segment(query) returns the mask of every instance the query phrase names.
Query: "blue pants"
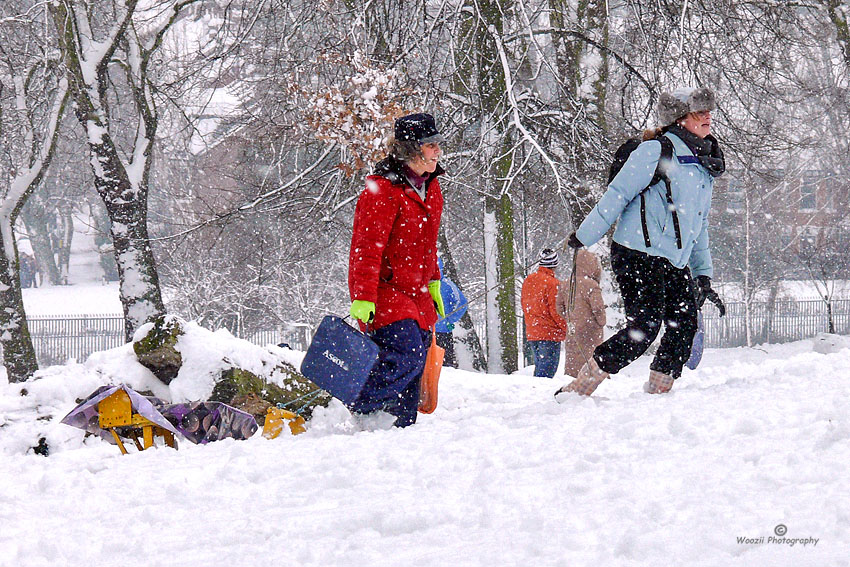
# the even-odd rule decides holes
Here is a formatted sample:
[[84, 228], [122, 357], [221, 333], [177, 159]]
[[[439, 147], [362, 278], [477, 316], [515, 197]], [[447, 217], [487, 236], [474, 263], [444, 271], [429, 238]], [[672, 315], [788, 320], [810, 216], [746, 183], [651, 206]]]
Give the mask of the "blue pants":
[[422, 330], [413, 319], [405, 319], [390, 324], [373, 332], [370, 336], [380, 349], [378, 361], [372, 370], [358, 397], [350, 407], [351, 411], [358, 413], [369, 413], [382, 410], [396, 417], [395, 427], [404, 427], [414, 424], [417, 417], [419, 398], [420, 379], [424, 370], [427, 348], [430, 343], [430, 331]]
[[560, 358], [560, 349], [561, 345], [560, 341], [528, 341], [534, 355], [535, 370], [534, 376], [553, 378], [557, 370]]

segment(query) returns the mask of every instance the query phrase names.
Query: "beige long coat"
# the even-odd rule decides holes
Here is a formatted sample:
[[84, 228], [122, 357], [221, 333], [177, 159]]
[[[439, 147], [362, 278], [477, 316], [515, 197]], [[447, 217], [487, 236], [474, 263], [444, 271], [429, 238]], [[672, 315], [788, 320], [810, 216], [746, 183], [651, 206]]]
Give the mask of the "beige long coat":
[[568, 334], [564, 342], [565, 349], [564, 375], [575, 377], [580, 369], [603, 339], [603, 329], [606, 323], [605, 307], [600, 287], [601, 265], [597, 256], [582, 247], [577, 253], [576, 262], [576, 280], [575, 303], [572, 311], [568, 311], [569, 284], [565, 281], [559, 288], [556, 303], [558, 313], [567, 320], [570, 328], [574, 328], [574, 334]]

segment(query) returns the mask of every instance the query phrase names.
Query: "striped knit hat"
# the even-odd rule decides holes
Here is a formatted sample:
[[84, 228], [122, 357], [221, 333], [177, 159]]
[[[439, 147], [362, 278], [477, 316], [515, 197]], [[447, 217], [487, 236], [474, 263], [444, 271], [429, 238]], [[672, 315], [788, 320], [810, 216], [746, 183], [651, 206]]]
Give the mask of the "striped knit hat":
[[558, 253], [554, 250], [550, 248], [545, 248], [540, 252], [539, 261], [539, 266], [549, 268], [556, 268], [559, 262], [559, 257]]

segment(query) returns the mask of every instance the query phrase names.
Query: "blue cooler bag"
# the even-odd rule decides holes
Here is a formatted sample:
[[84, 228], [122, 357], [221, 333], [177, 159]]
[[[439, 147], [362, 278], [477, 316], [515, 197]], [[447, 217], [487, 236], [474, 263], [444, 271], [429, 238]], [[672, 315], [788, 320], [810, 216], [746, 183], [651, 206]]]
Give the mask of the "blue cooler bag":
[[352, 404], [357, 398], [378, 358], [379, 348], [367, 335], [352, 327], [339, 317], [329, 315], [324, 317], [314, 335], [301, 366], [300, 372], [310, 380], [347, 405]]

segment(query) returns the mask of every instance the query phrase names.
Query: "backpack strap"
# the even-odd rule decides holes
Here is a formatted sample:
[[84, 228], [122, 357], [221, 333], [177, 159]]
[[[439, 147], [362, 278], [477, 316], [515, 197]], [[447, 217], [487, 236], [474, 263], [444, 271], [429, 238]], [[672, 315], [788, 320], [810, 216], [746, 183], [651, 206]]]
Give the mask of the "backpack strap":
[[645, 188], [640, 194], [640, 202], [641, 222], [644, 241], [645, 247], [650, 249], [651, 245], [646, 218], [646, 207], [644, 194], [647, 190]]
[[671, 182], [665, 174], [664, 179], [666, 187], [666, 193], [668, 205], [672, 213], [672, 217], [676, 239], [678, 249], [682, 250], [682, 242], [678, 217], [675, 205], [672, 198]]
[[682, 242], [679, 221], [676, 207], [673, 201], [671, 183], [669, 178], [666, 173], [673, 158], [673, 148], [672, 141], [663, 134], [659, 140], [661, 144], [661, 155], [659, 159], [659, 164], [657, 168], [657, 173], [660, 169], [666, 188], [666, 197], [668, 205], [671, 211], [677, 245], [678, 249], [682, 250]]
[[649, 184], [640, 192], [641, 204], [641, 223], [645, 246], [649, 248], [651, 244], [646, 218], [646, 210], [644, 193], [651, 187], [663, 179], [666, 189], [666, 198], [668, 206], [672, 213], [674, 229], [676, 237], [677, 248], [682, 250], [682, 245], [679, 221], [672, 195], [671, 183], [666, 173], [667, 168], [668, 168], [673, 157], [673, 146], [671, 140], [662, 134], [660, 137], [656, 138], [661, 144], [661, 150], [655, 173]]

